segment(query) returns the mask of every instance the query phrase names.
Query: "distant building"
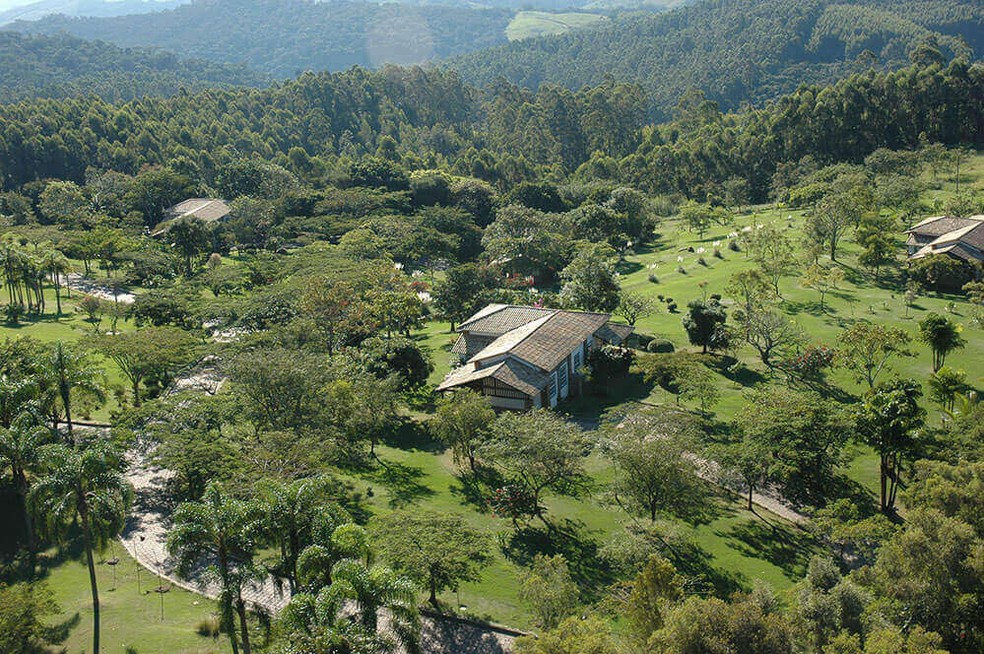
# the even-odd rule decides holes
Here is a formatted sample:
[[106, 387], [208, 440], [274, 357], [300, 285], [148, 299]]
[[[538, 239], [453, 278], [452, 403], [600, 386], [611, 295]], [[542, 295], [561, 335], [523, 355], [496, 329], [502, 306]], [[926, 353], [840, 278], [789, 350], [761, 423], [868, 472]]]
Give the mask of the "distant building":
[[942, 216], [927, 218], [905, 232], [908, 236], [907, 241], [909, 259], [918, 259], [933, 254], [943, 254], [963, 260], [969, 263], [984, 262], [984, 214], [965, 218]]
[[556, 406], [557, 402], [579, 391], [583, 375], [582, 371], [589, 352], [603, 343], [621, 345], [633, 330], [630, 326], [611, 323], [609, 314], [566, 311], [525, 306], [491, 304], [478, 312], [458, 326], [459, 336], [451, 351], [460, 357], [462, 365], [449, 373], [437, 390], [443, 391], [466, 386], [487, 396], [494, 408], [517, 410]]
[[154, 236], [164, 233], [174, 221], [185, 218], [197, 219], [207, 224], [219, 222], [229, 216], [230, 208], [224, 200], [211, 198], [192, 198], [183, 201], [171, 207], [166, 211], [164, 220], [153, 231]]

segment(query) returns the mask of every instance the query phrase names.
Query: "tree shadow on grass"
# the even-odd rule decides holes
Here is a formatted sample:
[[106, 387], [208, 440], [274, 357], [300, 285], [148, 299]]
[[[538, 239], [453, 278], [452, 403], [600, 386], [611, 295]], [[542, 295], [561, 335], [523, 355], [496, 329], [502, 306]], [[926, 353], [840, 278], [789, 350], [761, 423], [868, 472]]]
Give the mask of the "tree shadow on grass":
[[738, 360], [730, 356], [720, 356], [716, 357], [705, 357], [703, 360], [704, 365], [733, 382], [743, 387], [753, 387], [766, 381], [766, 375], [759, 371], [751, 368], [745, 365], [734, 367]]
[[402, 508], [424, 497], [434, 496], [435, 491], [421, 482], [426, 475], [421, 468], [397, 462], [388, 462], [385, 466], [381, 466], [368, 475], [369, 479], [381, 484], [386, 487], [390, 494], [389, 504], [391, 508]]
[[733, 547], [744, 555], [765, 560], [780, 568], [786, 577], [795, 580], [802, 578], [805, 574], [810, 557], [817, 551], [817, 545], [811, 536], [799, 529], [760, 516], [756, 513], [759, 519], [740, 523], [727, 532], [719, 532], [720, 536], [728, 539]]
[[815, 316], [824, 316], [830, 314], [830, 307], [826, 302], [822, 308], [819, 301], [799, 301], [785, 300], [782, 305], [783, 310], [788, 314], [795, 316], [802, 313], [806, 313]]
[[450, 492], [461, 499], [462, 504], [472, 506], [481, 511], [486, 510], [489, 497], [494, 489], [500, 488], [506, 484], [506, 479], [496, 470], [479, 463], [474, 472], [467, 470], [458, 475], [455, 482], [450, 487]]
[[583, 427], [590, 428], [599, 423], [606, 410], [627, 402], [637, 402], [649, 397], [653, 389], [654, 384], [646, 382], [643, 373], [635, 370], [620, 379], [614, 380], [602, 388], [586, 382], [583, 393], [560, 402], [558, 410], [569, 414], [575, 418]]
[[52, 625], [48, 626], [43, 629], [44, 638], [47, 642], [55, 644], [60, 644], [67, 640], [72, 630], [80, 624], [81, 618], [80, 613], [76, 612], [71, 616], [62, 621]]
[[695, 542], [690, 542], [682, 544], [677, 544], [665, 551], [665, 555], [679, 573], [688, 579], [687, 586], [691, 591], [701, 594], [712, 594], [718, 597], [725, 598], [748, 587], [748, 581], [745, 576], [737, 572], [716, 567], [713, 563], [713, 557]]
[[623, 260], [617, 264], [617, 271], [621, 276], [626, 276], [639, 271], [643, 269], [643, 264], [638, 262]]
[[381, 439], [384, 444], [393, 448], [408, 451], [417, 450], [437, 454], [443, 453], [447, 447], [440, 441], [433, 439], [425, 424], [406, 418], [401, 420], [399, 425], [393, 430], [389, 432]]
[[586, 601], [593, 601], [599, 598], [606, 587], [615, 580], [615, 576], [609, 564], [599, 556], [598, 544], [590, 533], [581, 522], [565, 518], [550, 529], [540, 525], [531, 525], [518, 529], [508, 536], [502, 544], [502, 550], [507, 559], [518, 565], [528, 567], [532, 565], [534, 557], [538, 554], [550, 556], [561, 554], [566, 559], [572, 578], [580, 589]]

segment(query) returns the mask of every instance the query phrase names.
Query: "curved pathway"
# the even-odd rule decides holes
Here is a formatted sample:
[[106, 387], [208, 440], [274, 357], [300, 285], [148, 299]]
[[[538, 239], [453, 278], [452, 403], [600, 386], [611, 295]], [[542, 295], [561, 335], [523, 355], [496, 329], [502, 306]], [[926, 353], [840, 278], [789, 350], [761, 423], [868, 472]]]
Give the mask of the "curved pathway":
[[[171, 584], [216, 600], [220, 589], [216, 584], [203, 581], [201, 571], [193, 572], [191, 581], [183, 579], [177, 574], [176, 563], [168, 554], [165, 547], [170, 515], [174, 507], [166, 490], [166, 483], [173, 473], [152, 465], [144, 454], [132, 450], [128, 458], [130, 465], [125, 476], [134, 489], [134, 504], [121, 536], [124, 547], [142, 566], [168, 580]], [[437, 654], [506, 654], [512, 650], [516, 632], [485, 626], [451, 616], [442, 616], [428, 612], [422, 619], [421, 643], [423, 652]], [[242, 593], [252, 608], [274, 615], [284, 608], [291, 598], [285, 583], [281, 590], [271, 576], [265, 582], [251, 585]]]

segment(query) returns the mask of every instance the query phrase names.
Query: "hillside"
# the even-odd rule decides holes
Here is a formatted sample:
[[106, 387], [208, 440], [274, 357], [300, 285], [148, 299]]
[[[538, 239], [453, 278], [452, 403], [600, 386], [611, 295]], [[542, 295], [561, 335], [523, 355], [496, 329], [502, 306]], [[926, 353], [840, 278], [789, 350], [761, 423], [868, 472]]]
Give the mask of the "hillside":
[[98, 41], [86, 41], [65, 35], [45, 36], [26, 36], [11, 32], [0, 32], [0, 95], [6, 103], [37, 97], [68, 97], [87, 94], [94, 94], [109, 101], [127, 100], [147, 95], [171, 95], [182, 89], [192, 91], [215, 86], [261, 86], [270, 81], [268, 76], [253, 72], [243, 67], [198, 60], [183, 60], [173, 54], [145, 49], [125, 49]]
[[696, 86], [725, 109], [737, 108], [744, 102], [760, 103], [791, 91], [803, 83], [826, 83], [868, 67], [894, 68], [909, 62], [909, 53], [921, 42], [934, 38], [946, 54], [972, 57], [984, 51], [984, 7], [970, 0], [857, 0], [849, 3], [826, 0], [708, 0], [666, 13], [624, 16], [601, 28], [505, 45], [492, 50], [464, 55], [449, 62], [468, 80], [483, 86], [501, 75], [518, 84], [534, 88], [546, 82], [575, 88], [600, 82], [607, 76], [641, 83], [651, 95], [659, 117], [666, 117], [685, 89]]
[[51, 14], [62, 14], [70, 16], [99, 16], [104, 17], [155, 12], [173, 8], [188, 0], [42, 0], [10, 7], [0, 2], [0, 26], [19, 20], [35, 20]]
[[511, 10], [429, 5], [376, 4], [353, 1], [317, 3], [306, 0], [199, 0], [172, 10], [158, 13], [106, 18], [74, 18], [54, 15], [35, 22], [17, 22], [10, 28], [33, 34], [65, 32], [86, 39], [98, 39], [124, 47], [149, 46], [222, 63], [242, 63], [260, 71], [283, 77], [305, 70], [341, 70], [355, 65], [378, 66], [385, 63], [408, 64], [449, 57], [507, 42], [504, 31], [513, 14]]

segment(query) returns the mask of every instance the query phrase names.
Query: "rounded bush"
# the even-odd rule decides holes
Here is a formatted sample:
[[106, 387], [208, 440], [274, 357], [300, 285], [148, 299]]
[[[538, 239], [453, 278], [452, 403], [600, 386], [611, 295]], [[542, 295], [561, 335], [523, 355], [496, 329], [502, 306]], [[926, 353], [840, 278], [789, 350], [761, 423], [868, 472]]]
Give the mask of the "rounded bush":
[[675, 351], [675, 347], [673, 343], [666, 339], [652, 339], [647, 345], [647, 351], [651, 353], [671, 353]]

